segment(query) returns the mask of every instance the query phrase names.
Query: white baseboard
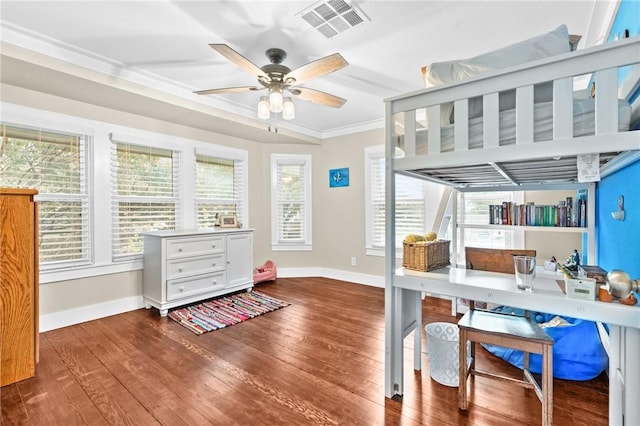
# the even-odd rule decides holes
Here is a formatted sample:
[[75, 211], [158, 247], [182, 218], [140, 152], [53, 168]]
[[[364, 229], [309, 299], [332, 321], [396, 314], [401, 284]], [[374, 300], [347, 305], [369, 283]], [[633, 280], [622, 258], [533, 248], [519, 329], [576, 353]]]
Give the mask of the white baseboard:
[[321, 277], [345, 281], [377, 287], [384, 288], [385, 283], [384, 276], [371, 275], [328, 268], [317, 268], [288, 268], [278, 269], [278, 278], [285, 278], [312, 277]]
[[105, 317], [134, 310], [144, 307], [142, 295], [140, 295], [86, 306], [57, 312], [49, 314], [41, 315], [39, 319], [39, 331], [44, 332]]

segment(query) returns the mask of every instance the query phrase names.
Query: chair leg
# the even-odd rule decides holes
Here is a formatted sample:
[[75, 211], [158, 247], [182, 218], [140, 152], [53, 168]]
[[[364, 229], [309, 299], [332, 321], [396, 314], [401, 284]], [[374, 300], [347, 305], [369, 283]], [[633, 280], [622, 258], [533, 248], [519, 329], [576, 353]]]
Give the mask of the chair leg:
[[524, 351], [523, 352], [523, 379], [527, 381], [527, 377], [525, 373], [527, 371], [529, 371], [530, 358], [530, 354], [528, 352]]
[[460, 329], [459, 334], [459, 380], [458, 405], [461, 410], [468, 410], [467, 387], [467, 379], [468, 375], [467, 366], [467, 331], [464, 329]]
[[553, 422], [553, 351], [552, 346], [547, 345], [543, 348], [542, 363], [543, 361], [542, 372], [542, 392], [543, 396], [542, 407], [542, 422], [543, 426], [552, 426]]

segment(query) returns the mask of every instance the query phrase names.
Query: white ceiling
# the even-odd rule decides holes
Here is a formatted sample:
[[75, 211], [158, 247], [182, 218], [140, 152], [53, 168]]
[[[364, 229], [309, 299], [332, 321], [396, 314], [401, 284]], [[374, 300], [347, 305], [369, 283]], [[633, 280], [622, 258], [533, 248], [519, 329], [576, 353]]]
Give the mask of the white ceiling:
[[[5, 54], [15, 46], [107, 74], [111, 82], [126, 80], [171, 95], [171, 102], [180, 99], [191, 105], [195, 103], [234, 113], [244, 122], [264, 128], [268, 125], [318, 138], [383, 126], [384, 98], [421, 89], [420, 68], [432, 62], [473, 56], [551, 30], [564, 22], [571, 33], [584, 35], [579, 48], [600, 43], [616, 2], [599, 0], [546, 1], [392, 1], [360, 0], [355, 3], [371, 20], [330, 39], [325, 38], [297, 15], [315, 1], [9, 1], [1, 0], [0, 16], [5, 59], [18, 56]], [[335, 52], [340, 52], [350, 65], [334, 73], [306, 82], [304, 86], [333, 94], [348, 100], [342, 108], [336, 110], [296, 99], [296, 119], [292, 122], [273, 120], [267, 124], [257, 119], [256, 104], [260, 93], [196, 96], [191, 91], [221, 87], [254, 85], [256, 79], [208, 47], [208, 43], [225, 43], [259, 66], [269, 63], [263, 52], [269, 47], [280, 47], [288, 52], [285, 64], [292, 69]], [[59, 83], [62, 74], [72, 72], [61, 66], [56, 75], [38, 67], [18, 73], [9, 71], [12, 60], [5, 60], [7, 75], [3, 82], [54, 92], [53, 82]], [[43, 62], [42, 57], [25, 59], [24, 53], [21, 62]], [[107, 106], [118, 107], [116, 100]], [[113, 83], [125, 91], [128, 87]]]

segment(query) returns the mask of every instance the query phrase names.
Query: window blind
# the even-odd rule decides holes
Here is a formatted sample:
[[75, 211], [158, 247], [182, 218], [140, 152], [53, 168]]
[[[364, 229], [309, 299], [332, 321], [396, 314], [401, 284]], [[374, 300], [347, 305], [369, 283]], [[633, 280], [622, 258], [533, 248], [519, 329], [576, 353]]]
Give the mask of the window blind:
[[304, 237], [306, 224], [304, 220], [305, 214], [305, 207], [304, 163], [300, 164], [279, 164], [278, 171], [278, 176], [279, 188], [277, 205], [278, 211], [278, 225], [279, 233], [278, 240], [281, 242], [293, 242], [304, 243]]
[[90, 135], [69, 134], [3, 124], [0, 151], [0, 180], [2, 186], [9, 187], [35, 188], [40, 193], [35, 197], [39, 204], [40, 263], [44, 269], [88, 263], [91, 259], [90, 219], [87, 162], [87, 152]]
[[141, 257], [143, 250], [143, 232], [175, 229], [178, 221], [179, 199], [177, 190], [179, 178], [179, 153], [175, 151], [127, 143], [113, 142], [112, 147], [112, 215], [113, 221], [112, 255], [114, 260], [123, 260]]
[[272, 191], [273, 230], [272, 241], [274, 245], [311, 246], [311, 162], [309, 156], [284, 156], [273, 156], [272, 166], [274, 175]]
[[385, 161], [383, 156], [368, 158], [369, 166], [369, 196], [370, 222], [368, 231], [370, 236], [369, 241], [369, 248], [373, 248], [384, 249], [385, 245]]
[[[425, 197], [426, 191], [425, 186], [431, 183], [401, 175], [396, 175], [396, 247], [402, 247], [402, 241], [407, 234], [416, 233], [424, 233], [431, 228], [431, 224], [427, 224], [425, 214], [426, 202]], [[369, 248], [383, 249], [385, 245], [385, 160], [382, 152], [370, 155], [367, 157], [369, 173], [369, 203], [368, 207], [370, 216], [368, 234]]]
[[197, 154], [195, 166], [195, 198], [198, 228], [214, 228], [216, 214], [225, 215], [236, 215], [239, 220], [244, 217], [245, 209], [242, 191], [245, 175], [245, 161], [206, 156]]

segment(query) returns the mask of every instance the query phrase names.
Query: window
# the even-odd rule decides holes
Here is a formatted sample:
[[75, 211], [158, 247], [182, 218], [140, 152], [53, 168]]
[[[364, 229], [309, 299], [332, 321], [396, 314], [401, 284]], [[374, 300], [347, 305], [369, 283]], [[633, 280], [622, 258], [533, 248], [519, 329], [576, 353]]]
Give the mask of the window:
[[[495, 205], [513, 201], [522, 204], [524, 195], [522, 191], [498, 191], [494, 192], [459, 192], [458, 197], [458, 224], [485, 225], [489, 224], [489, 205]], [[464, 263], [464, 246], [487, 248], [523, 248], [523, 232], [503, 229], [471, 228], [460, 227], [458, 234], [458, 255], [459, 263]]]
[[114, 142], [112, 146], [113, 223], [112, 260], [121, 260], [141, 257], [143, 250], [143, 233], [154, 230], [166, 230], [175, 229], [178, 221], [179, 201], [177, 193], [179, 155], [177, 151], [119, 142]]
[[311, 155], [288, 155], [272, 154], [271, 159], [272, 189], [272, 250], [311, 250], [312, 239], [311, 204]]
[[241, 223], [245, 213], [244, 187], [245, 183], [245, 161], [196, 154], [195, 173], [195, 197], [198, 229], [213, 228], [216, 214], [225, 215], [235, 215]]
[[[402, 241], [406, 235], [415, 233], [423, 234], [436, 228], [436, 220], [444, 189], [442, 185], [402, 175], [396, 175], [396, 250], [402, 250]], [[377, 146], [365, 149], [365, 173], [368, 178], [365, 182], [366, 193], [365, 197], [366, 207], [366, 244], [367, 254], [384, 256], [385, 242], [385, 166], [384, 147]]]
[[36, 188], [40, 193], [35, 197], [39, 204], [39, 212], [40, 248], [39, 252], [40, 264], [42, 270], [89, 263], [91, 259], [89, 196], [87, 181], [87, 150], [90, 137], [86, 135], [65, 133], [3, 124], [0, 148], [0, 171], [1, 185], [7, 187]]

